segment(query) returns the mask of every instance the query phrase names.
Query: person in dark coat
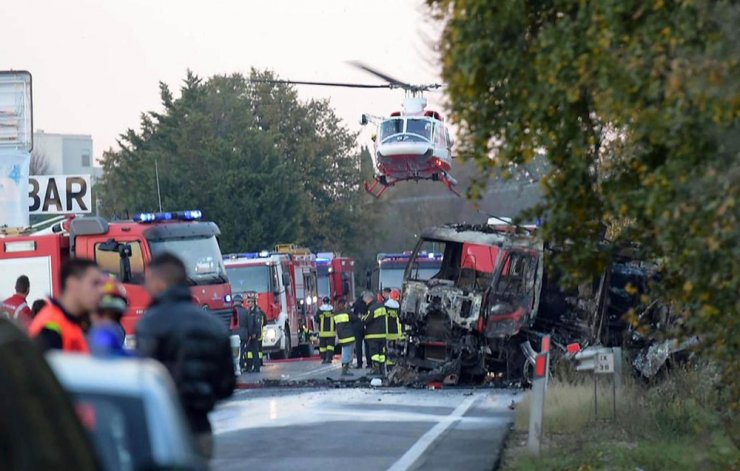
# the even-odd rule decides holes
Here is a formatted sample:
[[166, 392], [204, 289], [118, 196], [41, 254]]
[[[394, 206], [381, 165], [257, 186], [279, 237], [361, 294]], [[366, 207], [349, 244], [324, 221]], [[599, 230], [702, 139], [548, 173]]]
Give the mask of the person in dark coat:
[[216, 318], [193, 303], [187, 280], [187, 271], [181, 260], [172, 254], [164, 253], [157, 256], [151, 261], [145, 287], [154, 300], [136, 328], [137, 351], [140, 356], [156, 359], [168, 369], [176, 387], [199, 452], [206, 458], [211, 458], [213, 449], [213, 437], [208, 415], [218, 401], [232, 396], [235, 385], [235, 377], [228, 329]]
[[262, 331], [266, 317], [266, 315], [258, 305], [257, 300], [257, 293], [251, 292], [246, 295], [246, 304], [245, 333], [247, 337], [246, 354], [246, 372], [252, 372], [259, 373], [262, 362], [261, 355], [262, 335]]
[[240, 372], [244, 373], [246, 370], [247, 346], [249, 337], [248, 321], [247, 316], [247, 311], [243, 305], [244, 301], [244, 298], [242, 294], [236, 294], [233, 299], [235, 310], [236, 308], [239, 325], [236, 332], [240, 338], [240, 349], [239, 362]]
[[[373, 294], [366, 290], [356, 301], [352, 307], [353, 317], [352, 324], [355, 340], [356, 368], [360, 370], [363, 366], [363, 351], [365, 352], [366, 364], [369, 368], [371, 365], [370, 353], [364, 340], [365, 328], [364, 324], [362, 320], [368, 312], [368, 306], [373, 302], [374, 298]], [[363, 343], [365, 347], [363, 350]]]

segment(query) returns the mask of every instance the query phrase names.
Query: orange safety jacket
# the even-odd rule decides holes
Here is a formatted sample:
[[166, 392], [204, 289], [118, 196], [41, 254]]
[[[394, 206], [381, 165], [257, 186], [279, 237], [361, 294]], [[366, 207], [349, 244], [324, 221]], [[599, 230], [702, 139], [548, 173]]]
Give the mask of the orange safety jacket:
[[58, 333], [62, 341], [62, 351], [69, 352], [89, 353], [89, 348], [83, 331], [79, 324], [75, 322], [64, 312], [59, 304], [52, 299], [38, 314], [31, 323], [29, 330], [29, 334], [32, 338], [38, 336], [44, 329], [53, 331]]

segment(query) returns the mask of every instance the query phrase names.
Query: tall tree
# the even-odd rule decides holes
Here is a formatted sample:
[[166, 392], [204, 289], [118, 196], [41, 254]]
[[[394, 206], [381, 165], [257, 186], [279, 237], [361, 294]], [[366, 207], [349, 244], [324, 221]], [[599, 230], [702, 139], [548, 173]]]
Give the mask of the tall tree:
[[[708, 351], [721, 360], [737, 400], [740, 344], [740, 259], [738, 209], [740, 172], [738, 118], [740, 114], [739, 3], [731, 1], [689, 0], [618, 0], [589, 2], [565, 0], [503, 2], [492, 0], [429, 0], [437, 16], [445, 22], [441, 48], [444, 80], [448, 83], [451, 117], [460, 130], [460, 154], [481, 164], [483, 180], [489, 173], [530, 161], [537, 153], [545, 153], [552, 170], [541, 180], [545, 198], [535, 213], [544, 219], [543, 236], [567, 248], [557, 260], [574, 282], [604, 268], [614, 248], [627, 243], [637, 243], [644, 258], [659, 262], [663, 278], [657, 286], [683, 317], [685, 328], [701, 334]], [[599, 240], [606, 232], [609, 237], [606, 251]]]
[[142, 114], [140, 131], [129, 130], [119, 138], [120, 150], [105, 152], [103, 160], [104, 175], [100, 186], [102, 205], [106, 214], [122, 216], [141, 210], [158, 209], [157, 170], [163, 210], [197, 207], [221, 226], [224, 251], [268, 248], [279, 242], [298, 242], [335, 249], [344, 249], [357, 244], [352, 239], [360, 233], [355, 223], [359, 216], [350, 210], [359, 190], [354, 145], [354, 136], [342, 126], [327, 102], [300, 102], [292, 87], [253, 83], [241, 75], [215, 76], [205, 81], [189, 71], [180, 90], [180, 97], [176, 99], [166, 85], [160, 84], [162, 111]]

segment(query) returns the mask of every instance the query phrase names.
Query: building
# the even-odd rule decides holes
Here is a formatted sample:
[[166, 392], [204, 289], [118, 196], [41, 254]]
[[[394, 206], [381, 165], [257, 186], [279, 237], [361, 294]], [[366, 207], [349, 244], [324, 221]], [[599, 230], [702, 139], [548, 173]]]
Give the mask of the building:
[[[102, 168], [94, 165], [93, 148], [93, 143], [91, 135], [48, 133], [38, 129], [34, 134], [34, 146], [31, 173], [42, 173], [48, 175], [82, 175], [89, 174], [93, 183], [102, 176]], [[34, 166], [39, 165], [43, 167], [45, 163], [45, 169], [41, 172]], [[42, 163], [35, 165], [34, 160]]]

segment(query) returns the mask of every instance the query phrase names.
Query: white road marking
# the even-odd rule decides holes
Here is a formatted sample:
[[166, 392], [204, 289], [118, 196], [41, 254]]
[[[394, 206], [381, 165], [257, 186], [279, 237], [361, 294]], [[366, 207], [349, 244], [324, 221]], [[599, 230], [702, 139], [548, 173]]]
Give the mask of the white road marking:
[[423, 454], [446, 429], [463, 417], [473, 404], [479, 399], [480, 395], [473, 395], [464, 401], [450, 414], [446, 416], [433, 427], [429, 430], [396, 461], [387, 471], [404, 471], [410, 468]]

